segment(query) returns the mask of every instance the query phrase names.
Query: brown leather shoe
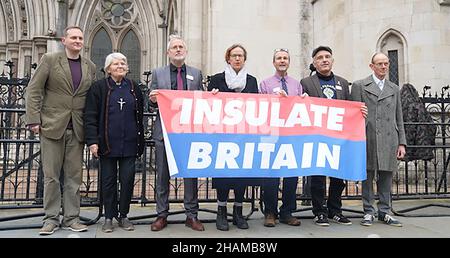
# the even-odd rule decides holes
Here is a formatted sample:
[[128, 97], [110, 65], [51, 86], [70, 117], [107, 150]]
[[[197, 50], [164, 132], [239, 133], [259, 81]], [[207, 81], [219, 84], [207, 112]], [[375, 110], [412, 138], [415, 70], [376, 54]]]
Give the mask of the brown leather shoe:
[[159, 231], [163, 229], [167, 226], [167, 218], [163, 217], [158, 217], [151, 225], [151, 230], [154, 231]]
[[275, 227], [276, 223], [276, 216], [274, 214], [270, 213], [266, 215], [265, 214], [264, 226], [269, 227]]
[[301, 225], [301, 221], [298, 219], [292, 216], [285, 218], [280, 218], [280, 222], [284, 224], [286, 224], [292, 226], [299, 226]]
[[187, 218], [185, 224], [185, 226], [189, 227], [196, 231], [204, 231], [205, 229], [202, 223], [196, 218]]

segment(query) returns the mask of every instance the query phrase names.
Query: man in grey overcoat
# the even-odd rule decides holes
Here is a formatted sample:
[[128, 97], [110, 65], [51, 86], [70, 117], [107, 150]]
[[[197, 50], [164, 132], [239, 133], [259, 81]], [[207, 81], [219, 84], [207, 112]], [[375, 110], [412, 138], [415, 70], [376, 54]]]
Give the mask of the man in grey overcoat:
[[397, 160], [403, 158], [406, 152], [406, 143], [399, 86], [389, 81], [386, 77], [389, 71], [389, 59], [384, 53], [376, 53], [372, 57], [369, 67], [373, 70], [373, 74], [364, 79], [357, 81], [353, 83], [351, 92], [352, 100], [364, 102], [368, 108], [368, 117], [366, 121], [367, 153], [367, 179], [362, 182], [362, 195], [364, 211], [365, 215], [360, 225], [371, 226], [374, 220], [375, 210], [373, 205], [374, 201], [374, 196], [373, 181], [376, 177], [377, 189], [380, 201], [377, 203], [378, 213], [378, 220], [383, 222], [389, 225], [401, 227], [402, 223], [390, 215], [391, 207], [391, 192], [393, 175], [397, 170]]
[[[157, 107], [157, 101], [158, 89], [181, 90], [203, 90], [202, 83], [202, 75], [200, 70], [186, 65], [185, 60], [187, 53], [187, 48], [184, 40], [175, 35], [171, 35], [167, 48], [167, 54], [169, 58], [170, 64], [166, 66], [158, 68], [152, 71], [151, 91], [149, 95], [151, 106]], [[163, 137], [162, 128], [159, 114], [157, 114], [152, 136], [155, 142], [156, 174], [156, 209], [158, 216], [151, 226], [151, 231], [159, 231], [163, 229], [167, 226], [167, 218], [169, 211], [169, 183], [170, 177]], [[197, 217], [199, 207], [198, 200], [198, 191], [197, 178], [184, 178], [184, 205], [186, 212], [186, 220], [185, 225], [197, 231], [204, 231], [204, 227]]]

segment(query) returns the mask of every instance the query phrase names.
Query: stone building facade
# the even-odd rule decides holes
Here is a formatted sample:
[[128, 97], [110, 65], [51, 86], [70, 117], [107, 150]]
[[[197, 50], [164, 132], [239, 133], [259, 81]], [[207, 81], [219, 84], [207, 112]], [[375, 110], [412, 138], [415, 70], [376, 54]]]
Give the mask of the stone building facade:
[[273, 74], [272, 57], [274, 48], [289, 48], [291, 55], [290, 75], [298, 79], [308, 75], [312, 49], [319, 44], [329, 45], [334, 51], [336, 72], [351, 81], [367, 76], [370, 72], [368, 64], [371, 55], [376, 51], [383, 51], [391, 57], [392, 65], [391, 80], [401, 84], [409, 81], [420, 90], [426, 84], [437, 90], [450, 83], [450, 0], [394, 0], [388, 1], [366, 0], [159, 0], [0, 0], [0, 74], [6, 60], [11, 60], [17, 64], [14, 68], [19, 77], [32, 74], [31, 63], [37, 63], [44, 52], [54, 51], [61, 48], [60, 39], [63, 29], [68, 25], [79, 25], [85, 32], [85, 46], [83, 54], [91, 58], [101, 68], [106, 55], [112, 51], [122, 51], [129, 59], [132, 78], [145, 79], [142, 73], [168, 63], [165, 53], [168, 34], [177, 33], [186, 39], [189, 51], [188, 64], [201, 68], [205, 76], [223, 71], [225, 49], [233, 43], [242, 43], [248, 50], [248, 69], [259, 81]]

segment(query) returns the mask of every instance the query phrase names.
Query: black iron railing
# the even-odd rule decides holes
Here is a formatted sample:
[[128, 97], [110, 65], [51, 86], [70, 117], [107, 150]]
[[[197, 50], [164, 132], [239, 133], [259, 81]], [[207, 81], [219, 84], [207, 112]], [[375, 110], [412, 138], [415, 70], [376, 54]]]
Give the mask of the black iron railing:
[[[42, 205], [43, 191], [43, 175], [41, 166], [39, 142], [38, 136], [27, 130], [24, 120], [25, 108], [25, 100], [24, 96], [29, 78], [14, 78], [13, 73], [0, 75], [0, 186], [0, 208], [29, 207], [36, 207]], [[443, 87], [440, 94], [430, 95], [428, 86], [424, 86], [422, 100], [435, 121], [431, 124], [438, 126], [436, 137], [436, 145], [424, 146], [408, 146], [408, 149], [419, 148], [430, 148], [434, 154], [434, 158], [430, 160], [399, 161], [399, 169], [394, 177], [393, 192], [393, 199], [420, 198], [449, 198], [448, 181], [449, 177], [448, 168], [450, 160], [449, 146], [449, 115], [450, 103], [449, 86]], [[155, 117], [155, 111], [150, 109], [145, 114], [145, 126], [146, 147], [142, 157], [136, 161], [137, 169], [133, 201], [142, 205], [155, 202], [155, 178], [154, 145], [151, 139], [151, 130]], [[91, 156], [86, 148], [83, 161], [83, 183], [81, 189], [83, 205], [98, 205], [99, 200], [98, 187], [98, 161]], [[216, 202], [216, 193], [211, 186], [211, 180], [207, 178], [199, 178], [199, 201], [204, 202]], [[183, 180], [177, 179], [172, 179], [170, 185], [170, 202], [182, 202], [183, 196]], [[343, 195], [345, 199], [359, 199], [361, 194], [361, 182], [348, 182]], [[246, 195], [247, 199], [253, 201], [260, 198], [260, 187], [249, 187]], [[140, 86], [145, 96], [148, 96], [151, 72], [145, 72], [144, 82]], [[302, 177], [299, 181], [297, 195], [299, 199], [309, 198], [302, 194], [304, 190], [302, 181], [306, 177]], [[405, 123], [405, 126], [413, 126], [425, 123]], [[13, 62], [7, 62], [6, 66], [12, 71]], [[204, 80], [206, 86], [209, 77]], [[149, 102], [146, 98], [146, 108]]]

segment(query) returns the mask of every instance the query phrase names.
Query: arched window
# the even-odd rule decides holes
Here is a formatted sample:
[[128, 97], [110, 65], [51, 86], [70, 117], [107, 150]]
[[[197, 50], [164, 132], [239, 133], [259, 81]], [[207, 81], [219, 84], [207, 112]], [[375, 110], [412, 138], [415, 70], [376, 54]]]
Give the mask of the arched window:
[[123, 39], [121, 44], [120, 51], [122, 53], [127, 57], [130, 72], [127, 77], [138, 82], [140, 81], [141, 65], [141, 50], [139, 41], [137, 36], [133, 30], [129, 30]]
[[400, 75], [399, 66], [399, 51], [398, 49], [394, 49], [392, 50], [388, 50], [388, 55], [390, 62], [389, 76], [389, 80], [393, 82], [398, 85], [401, 85], [399, 84], [400, 78], [399, 80]]
[[91, 59], [95, 64], [96, 66], [96, 76], [97, 80], [100, 79], [104, 78], [105, 73], [101, 72], [101, 71], [104, 66], [105, 59], [108, 54], [112, 53], [112, 43], [110, 38], [107, 32], [104, 28], [101, 28], [95, 35], [95, 36], [92, 42]]
[[400, 86], [404, 84], [408, 80], [407, 76], [406, 63], [406, 42], [402, 34], [395, 30], [391, 29], [386, 32], [380, 37], [378, 49], [389, 57], [390, 63], [389, 75], [388, 79], [393, 82]]

